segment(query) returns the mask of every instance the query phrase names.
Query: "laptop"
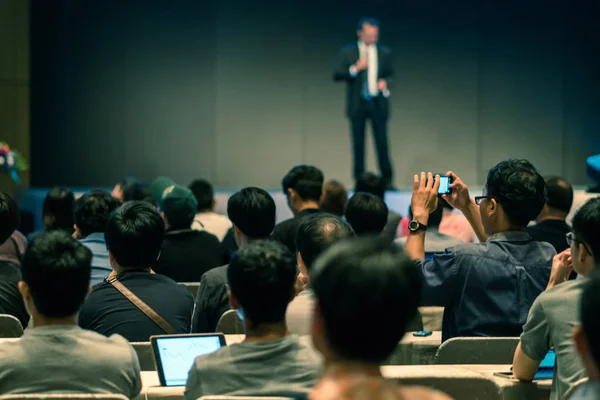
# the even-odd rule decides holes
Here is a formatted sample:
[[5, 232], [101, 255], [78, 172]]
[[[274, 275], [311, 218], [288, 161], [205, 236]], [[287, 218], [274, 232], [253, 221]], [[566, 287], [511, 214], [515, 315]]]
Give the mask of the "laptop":
[[[538, 370], [534, 376], [533, 380], [553, 379], [556, 359], [556, 356], [554, 350], [549, 350], [549, 351], [544, 358], [540, 363]], [[513, 378], [512, 367], [511, 371], [505, 372], [495, 372], [494, 375], [502, 377]]]
[[150, 339], [161, 385], [162, 386], [185, 386], [187, 381], [189, 372], [197, 357], [203, 355], [215, 352], [222, 347], [226, 346], [225, 335], [215, 333], [213, 334], [196, 334], [166, 335], [152, 336]]

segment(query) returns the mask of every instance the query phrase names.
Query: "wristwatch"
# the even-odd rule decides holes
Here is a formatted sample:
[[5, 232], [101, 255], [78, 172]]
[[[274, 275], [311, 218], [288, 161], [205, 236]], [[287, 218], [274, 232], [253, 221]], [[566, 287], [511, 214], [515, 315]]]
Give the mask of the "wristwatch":
[[415, 233], [421, 231], [425, 231], [427, 230], [427, 226], [415, 220], [409, 221], [408, 228], [411, 233]]

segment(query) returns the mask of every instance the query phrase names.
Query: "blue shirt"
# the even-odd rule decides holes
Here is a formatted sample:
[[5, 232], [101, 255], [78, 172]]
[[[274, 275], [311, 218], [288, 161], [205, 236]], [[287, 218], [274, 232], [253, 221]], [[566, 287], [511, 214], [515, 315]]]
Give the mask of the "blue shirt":
[[104, 278], [109, 275], [112, 270], [109, 259], [109, 256], [104, 237], [104, 233], [93, 233], [84, 238], [79, 241], [91, 251], [93, 255], [91, 269], [91, 277], [90, 284], [94, 286], [99, 283], [103, 282]]
[[421, 269], [424, 281], [423, 306], [444, 306], [442, 340], [460, 336], [519, 336], [526, 321], [529, 310], [534, 301], [547, 285], [551, 271], [552, 259], [556, 253], [553, 247], [547, 243], [533, 241], [526, 232], [505, 232], [491, 236], [486, 243], [460, 245], [449, 249], [444, 253], [435, 255], [431, 261], [416, 260]]

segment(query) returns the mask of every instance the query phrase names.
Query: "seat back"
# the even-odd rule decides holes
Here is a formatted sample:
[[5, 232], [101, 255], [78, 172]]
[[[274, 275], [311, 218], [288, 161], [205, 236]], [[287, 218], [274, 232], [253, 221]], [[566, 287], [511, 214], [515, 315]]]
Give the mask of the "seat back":
[[198, 290], [200, 283], [198, 282], [182, 282], [180, 284], [186, 287], [190, 292], [194, 298], [195, 299], [196, 299]]
[[216, 328], [216, 332], [220, 332], [226, 334], [245, 334], [245, 328], [243, 322], [239, 319], [235, 310], [227, 310], [220, 318]]
[[49, 393], [40, 393], [38, 394], [15, 394], [1, 395], [0, 400], [128, 400], [128, 398], [121, 394], [71, 394]]
[[157, 370], [152, 347], [150, 342], [132, 342], [131, 345], [134, 349], [138, 357], [140, 364], [141, 371], [155, 371]]
[[15, 317], [11, 315], [5, 314], [0, 314], [0, 338], [20, 338], [23, 334], [23, 328], [21, 322]]
[[436, 353], [435, 364], [512, 364], [513, 356], [516, 348], [519, 341], [519, 337], [456, 337], [448, 340], [441, 345]]

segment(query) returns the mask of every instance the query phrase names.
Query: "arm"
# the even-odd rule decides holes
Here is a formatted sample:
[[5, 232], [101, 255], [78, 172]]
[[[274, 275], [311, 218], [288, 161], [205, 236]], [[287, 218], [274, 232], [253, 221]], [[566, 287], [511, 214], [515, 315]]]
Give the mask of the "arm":
[[542, 294], [534, 302], [530, 310], [527, 321], [523, 328], [523, 332], [513, 358], [513, 373], [516, 378], [522, 381], [532, 381], [541, 361], [545, 356], [550, 348], [550, 337], [548, 323], [541, 300]]
[[513, 360], [513, 374], [518, 380], [528, 382], [532, 381], [539, 366], [540, 362], [533, 359], [529, 357], [526, 353], [522, 351], [521, 347], [521, 343], [519, 343], [516, 349]]
[[467, 185], [453, 172], [449, 171], [446, 175], [451, 178], [452, 182], [451, 187], [451, 193], [447, 195], [443, 195], [443, 198], [452, 206], [462, 212], [467, 219], [480, 241], [483, 242], [487, 241], [488, 237], [485, 232], [478, 207], [470, 196]]
[[130, 378], [132, 383], [132, 390], [128, 397], [132, 399], [136, 398], [140, 393], [142, 388], [141, 375], [141, 369], [139, 361], [137, 354], [133, 348], [133, 347], [129, 346], [130, 348], [132, 359], [132, 364], [133, 368], [132, 369], [133, 374]]
[[381, 67], [380, 65], [379, 80], [385, 80], [386, 86], [388, 89], [392, 86], [394, 73], [392, 53], [390, 49], [386, 47], [382, 47], [380, 50], [382, 51], [382, 55], [381, 59], [385, 61]]
[[478, 207], [472, 199], [471, 200], [465, 209], [462, 210], [462, 211], [478, 238], [481, 242], [485, 242], [488, 240], [488, 236], [485, 232], [479, 211]]
[[346, 50], [342, 49], [339, 54], [337, 58], [333, 74], [333, 79], [335, 82], [346, 81], [352, 81], [357, 77], [360, 70], [357, 66], [350, 61]]
[[548, 284], [545, 290], [548, 290], [557, 285], [568, 281], [570, 275], [573, 269], [572, 263], [571, 252], [570, 248], [555, 256], [554, 255], [551, 272]]
[[184, 395], [184, 400], [196, 400], [203, 396], [201, 381], [196, 363], [195, 361], [189, 372], [185, 390]]

